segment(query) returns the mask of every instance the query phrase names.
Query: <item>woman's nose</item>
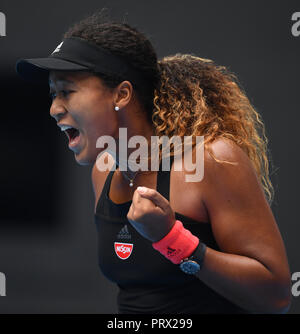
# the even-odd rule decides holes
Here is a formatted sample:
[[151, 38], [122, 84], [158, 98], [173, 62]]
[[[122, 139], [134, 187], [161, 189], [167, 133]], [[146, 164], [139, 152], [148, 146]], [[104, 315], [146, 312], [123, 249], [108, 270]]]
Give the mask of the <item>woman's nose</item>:
[[60, 104], [59, 104], [55, 101], [54, 100], [50, 108], [50, 116], [51, 116], [58, 122], [66, 113], [67, 112], [65, 108]]

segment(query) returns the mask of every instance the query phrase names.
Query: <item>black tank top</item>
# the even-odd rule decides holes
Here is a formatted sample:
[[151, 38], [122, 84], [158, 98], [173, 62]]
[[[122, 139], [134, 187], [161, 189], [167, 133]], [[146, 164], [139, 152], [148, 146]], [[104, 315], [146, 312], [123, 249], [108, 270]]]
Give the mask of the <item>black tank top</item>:
[[[110, 170], [106, 180], [96, 208], [95, 220], [98, 234], [98, 256], [100, 269], [107, 278], [118, 285], [119, 291], [117, 300], [118, 304], [118, 310], [120, 314], [172, 314], [179, 313], [184, 314], [217, 313], [248, 313], [214, 291], [193, 275], [189, 275], [182, 272], [179, 267], [168, 260], [152, 247], [152, 243], [140, 235], [132, 226], [126, 217], [132, 201], [119, 204], [112, 202], [109, 197], [110, 186], [114, 171]], [[220, 250], [214, 238], [210, 224], [199, 222], [175, 211], [175, 217], [183, 223], [184, 227], [188, 229], [210, 248]], [[157, 176], [157, 191], [169, 201], [170, 171], [162, 171], [161, 164]], [[171, 166], [174, 159], [171, 157]]]

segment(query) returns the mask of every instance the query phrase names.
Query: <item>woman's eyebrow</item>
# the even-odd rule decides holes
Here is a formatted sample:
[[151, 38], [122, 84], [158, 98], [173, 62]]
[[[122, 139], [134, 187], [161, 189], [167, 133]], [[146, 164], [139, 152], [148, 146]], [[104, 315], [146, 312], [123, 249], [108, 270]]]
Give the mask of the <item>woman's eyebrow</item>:
[[[58, 79], [54, 82], [57, 84], [69, 84], [75, 86], [76, 86], [75, 82], [67, 79]], [[49, 80], [49, 86], [54, 83], [52, 80]]]

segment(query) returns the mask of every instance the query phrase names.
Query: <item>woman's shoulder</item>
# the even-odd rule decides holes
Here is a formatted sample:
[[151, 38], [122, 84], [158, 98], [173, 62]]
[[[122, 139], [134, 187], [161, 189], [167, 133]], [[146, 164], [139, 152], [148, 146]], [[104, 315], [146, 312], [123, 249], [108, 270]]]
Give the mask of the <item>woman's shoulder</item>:
[[219, 208], [226, 203], [234, 203], [236, 210], [248, 207], [255, 202], [257, 207], [262, 206], [267, 207], [267, 203], [261, 182], [253, 163], [244, 150], [238, 145], [231, 140], [226, 138], [220, 138], [209, 144], [205, 150], [204, 159], [204, 201], [207, 208]]
[[212, 143], [206, 144], [205, 151], [205, 162], [216, 162], [216, 159], [221, 161], [236, 162], [246, 162], [250, 163], [250, 159], [240, 146], [233, 141], [227, 138], [222, 137], [215, 139]]
[[206, 178], [206, 182], [215, 182], [220, 179], [224, 178], [229, 182], [231, 178], [236, 179], [239, 175], [242, 177], [251, 176], [251, 177], [255, 176], [257, 179], [257, 175], [254, 166], [252, 162], [244, 150], [237, 144], [233, 141], [227, 138], [217, 138], [216, 140], [206, 146], [204, 152], [204, 171]]

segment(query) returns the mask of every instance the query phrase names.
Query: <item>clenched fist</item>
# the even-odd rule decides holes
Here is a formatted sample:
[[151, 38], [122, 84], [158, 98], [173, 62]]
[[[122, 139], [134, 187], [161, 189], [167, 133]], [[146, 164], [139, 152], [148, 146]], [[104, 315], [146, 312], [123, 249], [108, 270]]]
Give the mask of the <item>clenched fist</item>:
[[175, 223], [175, 214], [170, 205], [168, 200], [165, 198], [158, 192], [156, 190], [144, 187], [138, 187], [135, 191], [133, 196], [132, 203], [128, 212], [127, 218], [134, 228], [144, 237], [152, 242], [157, 242], [167, 235]]

